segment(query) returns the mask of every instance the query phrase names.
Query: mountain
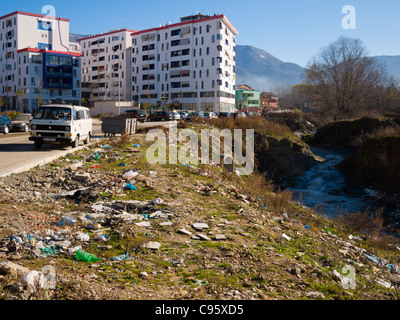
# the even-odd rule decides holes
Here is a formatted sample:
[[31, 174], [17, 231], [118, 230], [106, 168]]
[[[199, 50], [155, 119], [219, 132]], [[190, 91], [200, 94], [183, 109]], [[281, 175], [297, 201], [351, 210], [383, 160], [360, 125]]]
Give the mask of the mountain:
[[377, 62], [382, 64], [386, 67], [388, 72], [392, 75], [396, 77], [400, 80], [400, 56], [377, 56], [373, 57]]
[[70, 33], [69, 38], [70, 38], [70, 42], [77, 42], [78, 39], [81, 39], [89, 36], [85, 35], [83, 35]]
[[277, 87], [300, 84], [302, 81], [305, 73], [305, 69], [296, 64], [288, 62], [284, 62], [275, 57], [264, 50], [251, 46], [236, 45], [236, 61], [237, 73], [236, 84], [247, 84], [255, 89], [272, 91]]

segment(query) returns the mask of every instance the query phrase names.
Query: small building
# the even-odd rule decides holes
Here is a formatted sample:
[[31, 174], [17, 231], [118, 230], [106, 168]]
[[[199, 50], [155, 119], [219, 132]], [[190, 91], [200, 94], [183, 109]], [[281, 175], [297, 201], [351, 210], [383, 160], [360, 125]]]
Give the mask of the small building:
[[262, 92], [260, 96], [261, 104], [261, 108], [273, 111], [278, 109], [279, 105], [278, 104], [279, 99], [278, 96], [277, 96], [271, 92]]
[[236, 95], [236, 108], [237, 110], [253, 108], [260, 108], [261, 106], [260, 95], [260, 91], [252, 89], [252, 88], [246, 85], [239, 85], [241, 86], [237, 86], [235, 91]]

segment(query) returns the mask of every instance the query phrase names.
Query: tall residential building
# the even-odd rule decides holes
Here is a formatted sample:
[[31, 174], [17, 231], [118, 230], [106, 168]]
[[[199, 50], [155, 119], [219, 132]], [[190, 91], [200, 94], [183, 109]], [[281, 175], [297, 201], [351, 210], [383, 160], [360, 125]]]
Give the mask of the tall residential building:
[[132, 33], [132, 65], [131, 82], [132, 100], [142, 104], [147, 103], [151, 105], [163, 104], [176, 105], [178, 109], [197, 111], [235, 112], [236, 55], [236, 37], [238, 32], [224, 15], [207, 16], [199, 14], [182, 18], [180, 23], [167, 25]]
[[120, 29], [105, 33], [79, 39], [82, 55], [82, 81], [85, 88], [84, 90], [85, 98], [94, 101], [119, 100], [130, 100], [130, 54], [132, 43], [131, 34], [135, 30], [124, 29]]
[[3, 99], [1, 109], [12, 109], [26, 112], [30, 112], [40, 104], [49, 102], [62, 103], [80, 104], [81, 90], [81, 69], [79, 48], [71, 46], [69, 40], [69, 20], [65, 19], [17, 11], [0, 17], [0, 95]]

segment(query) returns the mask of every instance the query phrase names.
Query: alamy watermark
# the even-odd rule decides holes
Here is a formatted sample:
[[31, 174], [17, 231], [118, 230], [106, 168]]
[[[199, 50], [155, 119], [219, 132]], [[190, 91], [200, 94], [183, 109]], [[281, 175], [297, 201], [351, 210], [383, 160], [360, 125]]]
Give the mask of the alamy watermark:
[[341, 281], [342, 288], [346, 290], [351, 289], [353, 290], [356, 289], [356, 272], [354, 267], [350, 265], [347, 265], [343, 267], [341, 271], [343, 273], [340, 273], [335, 270], [334, 269], [334, 273]]
[[41, 28], [45, 30], [55, 30], [57, 27], [56, 20], [53, 19], [56, 17], [56, 10], [54, 6], [50, 5], [46, 5], [42, 7], [42, 9], [41, 13], [45, 16], [43, 20], [42, 22], [41, 20]]
[[342, 8], [342, 14], [346, 15], [342, 18], [342, 28], [346, 30], [351, 29], [355, 30], [356, 28], [356, 10], [354, 6], [350, 5], [347, 5]]
[[[246, 129], [246, 134], [244, 138], [243, 129], [225, 129], [221, 130], [215, 129], [202, 129], [199, 142], [199, 135], [194, 129], [181, 129], [178, 134], [177, 122], [169, 123], [169, 138], [163, 130], [159, 129], [153, 129], [148, 132], [146, 140], [154, 142], [147, 150], [146, 156], [149, 164], [175, 164], [192, 165], [207, 164], [220, 165], [222, 161], [225, 166], [239, 175], [249, 175], [253, 173], [254, 169], [254, 129]], [[221, 140], [223, 140], [223, 153], [221, 153]], [[243, 141], [245, 138], [246, 143], [244, 148]], [[182, 144], [179, 149], [178, 143]]]

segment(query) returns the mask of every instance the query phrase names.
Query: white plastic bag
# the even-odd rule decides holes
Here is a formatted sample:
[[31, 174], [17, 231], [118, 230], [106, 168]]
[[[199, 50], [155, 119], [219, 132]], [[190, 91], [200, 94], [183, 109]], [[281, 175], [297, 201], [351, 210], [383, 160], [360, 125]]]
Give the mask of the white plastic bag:
[[35, 292], [40, 288], [45, 288], [45, 283], [46, 281], [45, 276], [42, 272], [34, 271], [30, 271], [22, 276], [20, 280], [20, 281], [27, 290], [31, 292]]
[[76, 236], [77, 240], [84, 242], [85, 242], [90, 240], [90, 236], [87, 234], [84, 233], [80, 233]]

